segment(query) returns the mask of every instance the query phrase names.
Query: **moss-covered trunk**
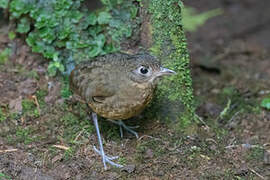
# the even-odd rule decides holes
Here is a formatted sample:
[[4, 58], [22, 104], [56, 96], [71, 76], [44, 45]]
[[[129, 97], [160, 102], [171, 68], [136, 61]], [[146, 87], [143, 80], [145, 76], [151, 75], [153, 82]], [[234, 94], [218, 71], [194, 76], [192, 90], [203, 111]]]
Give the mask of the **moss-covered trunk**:
[[142, 16], [143, 20], [142, 27], [141, 38], [142, 45], [149, 49], [151, 53], [158, 57], [166, 67], [168, 67], [176, 71], [178, 75], [165, 79], [159, 86], [156, 98], [149, 111], [150, 112], [162, 120], [168, 120], [178, 124], [177, 128], [182, 130], [191, 124], [195, 118], [194, 111], [193, 93], [189, 65], [189, 54], [188, 54], [186, 41], [182, 25], [181, 11], [183, 7], [182, 1], [177, 0], [146, 0], [142, 2]]

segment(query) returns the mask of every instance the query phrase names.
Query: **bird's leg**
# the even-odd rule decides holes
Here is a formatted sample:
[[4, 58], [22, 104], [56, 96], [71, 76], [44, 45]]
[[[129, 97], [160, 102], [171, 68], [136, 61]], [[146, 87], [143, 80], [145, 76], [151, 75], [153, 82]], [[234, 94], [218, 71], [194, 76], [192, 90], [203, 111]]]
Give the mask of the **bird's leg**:
[[93, 112], [92, 115], [92, 116], [95, 126], [98, 138], [99, 146], [100, 146], [100, 150], [98, 150], [94, 145], [94, 150], [100, 155], [102, 156], [103, 163], [105, 170], [107, 169], [106, 162], [107, 162], [112, 165], [120, 168], [124, 166], [121, 165], [113, 162], [111, 160], [117, 159], [118, 157], [119, 156], [112, 157], [108, 157], [110, 156], [105, 155], [104, 151], [101, 137], [98, 124], [97, 114]]
[[120, 127], [120, 135], [122, 139], [123, 137], [123, 128], [130, 133], [136, 136], [137, 140], [138, 138], [139, 137], [137, 132], [132, 129], [140, 127], [138, 126], [128, 126], [121, 120], [116, 120], [118, 121], [109, 119], [108, 120], [114, 123], [115, 124], [119, 125]]

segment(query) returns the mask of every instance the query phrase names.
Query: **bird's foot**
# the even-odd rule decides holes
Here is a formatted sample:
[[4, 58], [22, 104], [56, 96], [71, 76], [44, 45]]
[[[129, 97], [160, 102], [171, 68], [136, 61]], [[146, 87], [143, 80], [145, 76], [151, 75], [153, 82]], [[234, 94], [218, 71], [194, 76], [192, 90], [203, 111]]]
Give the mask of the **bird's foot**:
[[120, 157], [116, 156], [110, 156], [112, 157], [105, 155], [104, 151], [102, 151], [98, 150], [94, 145], [94, 149], [96, 153], [97, 152], [101, 157], [102, 155], [102, 158], [105, 170], [107, 170], [107, 169], [106, 163], [108, 163], [112, 165], [113, 166], [117, 166], [115, 167], [121, 168], [124, 166], [111, 161], [116, 159]]
[[123, 137], [123, 128], [130, 133], [136, 136], [137, 140], [139, 138], [138, 133], [132, 129], [138, 128], [140, 126], [127, 126], [123, 121], [119, 120], [118, 121], [114, 120], [108, 120], [120, 126], [120, 135], [122, 139]]

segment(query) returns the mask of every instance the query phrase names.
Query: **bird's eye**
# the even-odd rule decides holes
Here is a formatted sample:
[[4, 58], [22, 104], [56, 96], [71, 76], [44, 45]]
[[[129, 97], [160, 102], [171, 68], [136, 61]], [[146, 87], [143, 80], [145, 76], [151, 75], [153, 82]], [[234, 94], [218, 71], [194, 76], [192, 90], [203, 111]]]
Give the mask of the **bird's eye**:
[[152, 68], [147, 66], [142, 65], [138, 67], [137, 66], [136, 70], [135, 70], [132, 72], [136, 74], [136, 77], [141, 78], [147, 78], [151, 76], [152, 74]]
[[148, 73], [149, 71], [146, 67], [142, 66], [141, 66], [139, 70], [141, 74], [145, 74], [144, 75]]

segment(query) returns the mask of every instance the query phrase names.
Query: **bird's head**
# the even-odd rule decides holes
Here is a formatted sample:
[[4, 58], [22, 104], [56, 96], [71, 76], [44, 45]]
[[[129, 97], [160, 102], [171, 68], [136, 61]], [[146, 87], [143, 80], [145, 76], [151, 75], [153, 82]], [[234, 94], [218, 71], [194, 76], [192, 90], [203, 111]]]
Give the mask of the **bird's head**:
[[132, 64], [130, 70], [130, 79], [138, 83], [153, 83], [157, 81], [154, 81], [160, 77], [167, 75], [172, 75], [177, 73], [174, 71], [161, 66], [160, 62], [153, 56], [152, 56], [148, 54], [140, 54], [133, 56], [133, 59]]

